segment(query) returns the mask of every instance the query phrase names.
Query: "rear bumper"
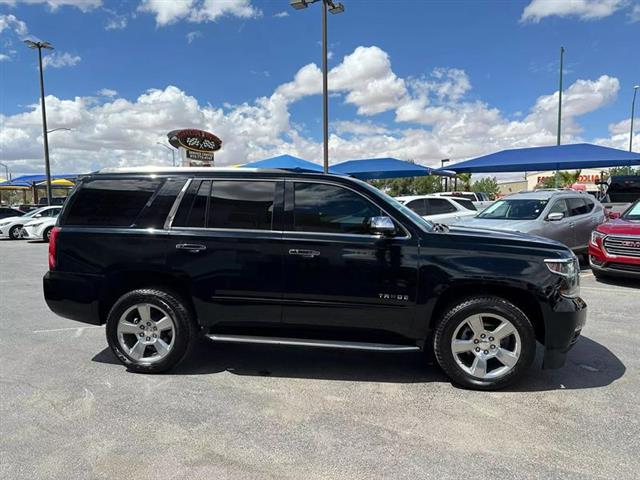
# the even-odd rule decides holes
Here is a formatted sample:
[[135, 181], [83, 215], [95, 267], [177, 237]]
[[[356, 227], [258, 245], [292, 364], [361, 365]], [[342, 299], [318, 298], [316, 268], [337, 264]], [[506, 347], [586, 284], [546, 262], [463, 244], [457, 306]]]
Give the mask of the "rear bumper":
[[49, 308], [55, 313], [63, 317], [85, 323], [96, 325], [102, 324], [99, 312], [99, 295], [101, 290], [102, 276], [51, 271], [43, 277], [44, 298]]
[[580, 298], [568, 299], [570, 298], [560, 297], [553, 306], [547, 305], [543, 305], [543, 311], [545, 322], [545, 349], [543, 363], [543, 368], [548, 369], [559, 368], [564, 365], [567, 353], [577, 341], [582, 329], [586, 323], [587, 311], [587, 304]]

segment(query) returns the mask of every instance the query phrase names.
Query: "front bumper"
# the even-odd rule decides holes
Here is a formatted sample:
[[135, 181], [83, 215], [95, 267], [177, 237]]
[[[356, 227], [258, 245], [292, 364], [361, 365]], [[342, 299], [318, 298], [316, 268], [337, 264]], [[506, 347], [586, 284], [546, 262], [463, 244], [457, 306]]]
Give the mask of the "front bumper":
[[623, 256], [619, 255], [608, 255], [600, 246], [596, 247], [589, 243], [589, 263], [591, 268], [594, 272], [614, 276], [640, 279], [640, 258], [636, 257]]
[[580, 297], [574, 298], [566, 298], [560, 296], [553, 305], [547, 304], [543, 305], [543, 313], [545, 321], [545, 347], [543, 363], [543, 368], [548, 369], [560, 368], [564, 365], [567, 353], [577, 341], [582, 329], [586, 323], [587, 311], [587, 305]]

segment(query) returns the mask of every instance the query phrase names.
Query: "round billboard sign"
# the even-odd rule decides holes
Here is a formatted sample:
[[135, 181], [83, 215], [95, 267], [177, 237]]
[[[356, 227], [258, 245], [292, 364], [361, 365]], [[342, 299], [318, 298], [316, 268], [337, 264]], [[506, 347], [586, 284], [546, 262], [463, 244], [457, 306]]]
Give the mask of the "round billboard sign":
[[168, 133], [169, 143], [176, 148], [183, 148], [186, 150], [196, 152], [213, 152], [218, 150], [221, 148], [222, 142], [216, 135], [202, 130], [194, 129], [184, 129], [182, 130], [175, 130]]

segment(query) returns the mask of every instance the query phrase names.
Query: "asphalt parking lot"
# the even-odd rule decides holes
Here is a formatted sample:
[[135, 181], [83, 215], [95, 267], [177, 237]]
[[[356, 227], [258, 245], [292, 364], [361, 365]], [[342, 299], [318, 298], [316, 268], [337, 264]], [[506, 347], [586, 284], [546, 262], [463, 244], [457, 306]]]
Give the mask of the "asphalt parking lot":
[[626, 282], [597, 282], [588, 270], [582, 270], [582, 295], [590, 307], [588, 323], [563, 370], [540, 371], [540, 355], [525, 381], [507, 391], [488, 393], [466, 391], [453, 387], [435, 366], [426, 366], [420, 354], [390, 354], [215, 344], [202, 340], [191, 357], [171, 374], [151, 376], [126, 372], [107, 348], [103, 327], [86, 326], [57, 317], [45, 307], [40, 280], [46, 269], [46, 243], [0, 240], [0, 477], [4, 479], [189, 479], [304, 478], [308, 479], [433, 478], [636, 478], [640, 467], [640, 285]]

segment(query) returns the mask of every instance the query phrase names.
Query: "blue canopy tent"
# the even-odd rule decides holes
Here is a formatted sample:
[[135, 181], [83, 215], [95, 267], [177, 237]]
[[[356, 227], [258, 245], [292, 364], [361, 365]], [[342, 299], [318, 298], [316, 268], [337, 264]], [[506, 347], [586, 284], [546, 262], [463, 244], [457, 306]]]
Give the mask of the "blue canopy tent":
[[572, 144], [567, 145], [525, 148], [505, 150], [447, 166], [447, 169], [460, 173], [482, 173], [515, 172], [557, 170], [592, 168], [604, 168], [618, 166], [629, 166], [640, 165], [640, 154], [607, 147], [589, 144]]
[[333, 173], [340, 173], [349, 175], [364, 180], [410, 177], [431, 175], [435, 169], [417, 164], [393, 158], [379, 158], [355, 160], [346, 161], [332, 166], [331, 169]]
[[[34, 202], [37, 202], [37, 196], [38, 198], [37, 189], [40, 188], [44, 188], [43, 182], [46, 182], [46, 175], [24, 175], [15, 178], [9, 181], [0, 182], [0, 191], [5, 190], [22, 190], [25, 196], [24, 200], [26, 204], [26, 190], [32, 190], [34, 198]], [[59, 174], [57, 175], [51, 175], [51, 180], [65, 179], [73, 181], [80, 175], [78, 174]], [[59, 187], [54, 185], [54, 188], [65, 188], [63, 187]]]
[[289, 155], [282, 155], [245, 164], [241, 167], [254, 168], [268, 168], [283, 169], [295, 171], [323, 172], [323, 167], [318, 164]]

